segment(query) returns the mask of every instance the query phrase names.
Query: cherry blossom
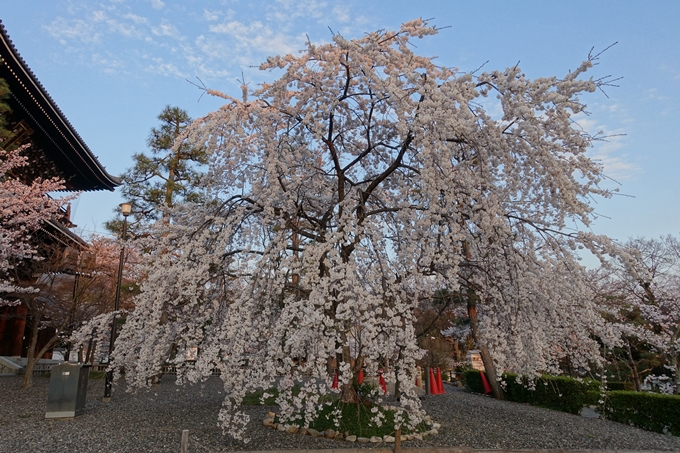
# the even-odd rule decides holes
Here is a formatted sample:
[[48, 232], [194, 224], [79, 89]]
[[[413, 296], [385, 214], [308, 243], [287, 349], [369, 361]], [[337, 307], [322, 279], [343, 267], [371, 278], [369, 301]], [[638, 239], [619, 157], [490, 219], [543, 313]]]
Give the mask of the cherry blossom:
[[[134, 386], [148, 385], [167, 362], [177, 367], [178, 382], [199, 382], [218, 369], [227, 395], [218, 419], [228, 434], [244, 439], [248, 416], [238, 409], [242, 397], [253, 389], [278, 387], [281, 423], [312, 420], [331, 389], [333, 364], [338, 371], [340, 399], [349, 403], [358, 400], [351, 382], [363, 366], [371, 376], [383, 368], [386, 381], [399, 385], [401, 406], [415, 423], [423, 416], [413, 385], [417, 359], [422, 356], [414, 335], [414, 309], [438, 290], [467, 291], [478, 303], [480, 336], [498, 367], [530, 375], [556, 370], [559, 360], [567, 355], [578, 366], [587, 367], [601, 359], [593, 334], [616, 341], [596, 309], [577, 251], [584, 247], [601, 256], [611, 246], [606, 239], [585, 231], [593, 218], [592, 199], [611, 195], [599, 186], [603, 169], [586, 155], [594, 139], [572, 121], [586, 109], [581, 97], [608, 83], [584, 76], [598, 58], [593, 55], [566, 76], [530, 79], [517, 67], [472, 75], [437, 65], [433, 59], [416, 55], [410, 41], [438, 33], [427, 21], [413, 20], [396, 31], [376, 31], [353, 41], [334, 34], [332, 44], [309, 44], [303, 53], [269, 58], [260, 68], [281, 76], [238, 98], [209, 89], [208, 93], [225, 99], [224, 107], [192, 123], [181, 139], [206, 147], [211, 161], [201, 184], [203, 204], [179, 204], [143, 247], [152, 251], [143, 271], [147, 274], [133, 312], [128, 315], [113, 354], [114, 368], [125, 367], [125, 379]], [[498, 105], [503, 111], [495, 116], [488, 107]], [[195, 361], [186, 358], [197, 349]]]

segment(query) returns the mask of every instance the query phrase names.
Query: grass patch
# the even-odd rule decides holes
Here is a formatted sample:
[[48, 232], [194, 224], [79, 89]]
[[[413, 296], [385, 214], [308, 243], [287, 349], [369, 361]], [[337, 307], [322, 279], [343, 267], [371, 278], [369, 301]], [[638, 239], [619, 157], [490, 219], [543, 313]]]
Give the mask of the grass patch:
[[278, 389], [274, 388], [269, 388], [266, 392], [272, 396], [266, 398], [263, 405], [262, 402], [262, 397], [266, 390], [259, 390], [254, 392], [248, 393], [243, 397], [242, 405], [253, 406], [257, 406], [264, 405], [268, 406], [275, 405], [275, 400], [279, 394]]
[[[263, 405], [261, 399], [265, 391], [266, 390], [260, 390], [253, 392], [248, 393], [245, 395], [241, 404], [249, 406], [262, 406], [260, 405], [271, 406], [276, 405], [275, 399], [280, 395], [278, 389], [272, 387], [265, 392], [272, 396], [270, 396], [265, 400]], [[301, 388], [299, 385], [295, 385], [292, 390], [293, 396], [297, 396], [300, 392]]]
[[[395, 411], [377, 406], [363, 404], [343, 403], [337, 400], [326, 406], [317, 414], [317, 418], [308, 426], [320, 432], [330, 429], [342, 433], [348, 432], [353, 435], [361, 437], [382, 436], [387, 435], [394, 436], [395, 432], [394, 425], [394, 419]], [[429, 429], [424, 422], [418, 425], [415, 430], [409, 430], [406, 426], [402, 426], [402, 435], [411, 433], [427, 431]], [[376, 407], [383, 416], [381, 427], [370, 421], [376, 415], [371, 410]], [[336, 427], [334, 413], [340, 409], [341, 415], [340, 425]], [[301, 416], [298, 420], [289, 424], [302, 427], [304, 423]], [[408, 414], [404, 414], [405, 419], [408, 421]]]

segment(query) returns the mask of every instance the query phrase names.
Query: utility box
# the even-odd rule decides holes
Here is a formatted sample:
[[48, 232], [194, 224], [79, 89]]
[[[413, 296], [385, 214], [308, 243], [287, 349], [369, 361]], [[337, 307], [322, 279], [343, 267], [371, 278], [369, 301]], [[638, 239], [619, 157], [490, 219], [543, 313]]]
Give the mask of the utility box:
[[48, 395], [47, 408], [45, 418], [72, 418], [83, 413], [85, 406], [90, 366], [70, 363], [64, 363], [52, 367]]

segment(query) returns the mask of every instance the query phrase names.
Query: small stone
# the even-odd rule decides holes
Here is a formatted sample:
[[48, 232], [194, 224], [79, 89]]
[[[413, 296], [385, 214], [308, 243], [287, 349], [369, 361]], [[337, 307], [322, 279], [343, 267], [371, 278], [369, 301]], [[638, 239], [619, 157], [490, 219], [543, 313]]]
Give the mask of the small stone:
[[263, 423], [265, 427], [266, 426], [269, 427], [273, 427], [274, 423], [273, 419], [265, 419]]
[[423, 438], [422, 434], [418, 433], [413, 435], [413, 438], [417, 440], [423, 440]]
[[432, 426], [432, 428], [437, 430], [441, 428], [441, 424], [438, 423], [434, 423]]
[[308, 434], [308, 429], [306, 428], [301, 428], [299, 432], [300, 435], [304, 436]]
[[335, 438], [335, 431], [331, 429], [327, 429], [325, 432], [325, 437], [330, 439]]
[[345, 436], [342, 434], [344, 433], [336, 432], [335, 436], [333, 437], [338, 440], [342, 440]]
[[349, 442], [353, 442], [357, 441], [357, 436], [353, 435], [350, 435], [346, 437], [345, 440]]
[[383, 439], [379, 437], [375, 436], [373, 436], [368, 440], [372, 443], [382, 443], [383, 441]]
[[278, 423], [274, 423], [271, 427], [274, 429], [278, 429], [278, 425], [279, 425]]
[[286, 430], [286, 427], [282, 424], [280, 424], [277, 426], [277, 430], [283, 432], [287, 431]]
[[270, 411], [270, 412], [267, 413], [267, 418], [271, 418], [273, 419], [277, 416], [276, 415], [275, 413]]
[[295, 426], [289, 426], [287, 430], [287, 432], [293, 434], [297, 434], [299, 431], [299, 427]]
[[408, 435], [402, 436], [402, 440], [407, 441], [409, 441], [413, 439], [413, 435], [409, 434]]
[[438, 434], [438, 430], [436, 429], [432, 429], [428, 432], [432, 435], [434, 435]]
[[395, 441], [395, 437], [387, 435], [383, 436], [383, 441], [387, 443], [394, 443]]
[[432, 420], [431, 416], [427, 415], [423, 417], [423, 420], [426, 421], [430, 421]]
[[310, 428], [308, 428], [307, 431], [309, 435], [313, 437], [317, 437], [319, 436], [319, 432], [317, 430]]

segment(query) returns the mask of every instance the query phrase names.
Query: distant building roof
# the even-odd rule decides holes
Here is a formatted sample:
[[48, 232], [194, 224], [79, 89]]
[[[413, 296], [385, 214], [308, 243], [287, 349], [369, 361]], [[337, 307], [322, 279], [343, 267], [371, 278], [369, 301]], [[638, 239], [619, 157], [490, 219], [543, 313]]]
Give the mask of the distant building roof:
[[12, 97], [9, 101], [17, 128], [23, 131], [24, 139], [29, 139], [32, 145], [29, 157], [35, 173], [43, 177], [55, 176], [63, 179], [67, 190], [80, 191], [113, 190], [121, 183], [120, 179], [109, 174], [93, 154], [31, 70], [15, 48], [4, 26], [0, 20], [0, 77], [7, 81]]

